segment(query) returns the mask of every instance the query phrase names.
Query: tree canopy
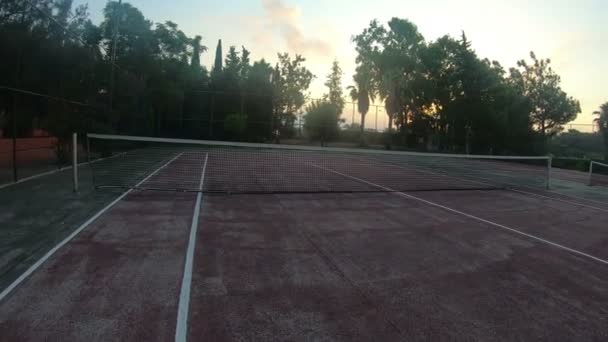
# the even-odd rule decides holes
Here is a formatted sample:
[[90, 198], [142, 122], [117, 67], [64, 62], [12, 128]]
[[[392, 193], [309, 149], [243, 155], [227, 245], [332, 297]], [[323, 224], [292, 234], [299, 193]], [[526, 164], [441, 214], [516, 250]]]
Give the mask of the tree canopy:
[[550, 59], [538, 59], [533, 52], [530, 55], [533, 64], [529, 64], [524, 60], [517, 62], [518, 68], [511, 69], [511, 81], [517, 89], [530, 100], [531, 105], [530, 116], [532, 124], [538, 129], [543, 136], [548, 135], [552, 135], [560, 131], [562, 125], [573, 120], [581, 111], [579, 102], [566, 94], [560, 87], [561, 79], [553, 70], [550, 65]]
[[353, 76], [354, 85], [347, 88], [351, 91], [349, 94], [353, 102], [356, 102], [358, 111], [361, 117], [361, 122], [359, 126], [360, 132], [360, 142], [362, 146], [366, 144], [364, 133], [365, 133], [365, 126], [366, 116], [370, 107], [370, 102], [374, 100], [376, 91], [376, 85], [374, 82], [371, 66], [367, 64], [363, 64], [358, 66], [354, 75]]
[[[542, 153], [543, 138], [559, 131], [562, 125], [574, 119], [580, 111], [580, 104], [561, 89], [559, 76], [549, 67], [549, 60], [537, 60], [532, 52], [533, 64], [529, 65], [522, 61], [507, 74], [502, 66], [497, 62], [479, 58], [464, 32], [458, 39], [448, 36], [427, 42], [414, 24], [407, 20], [392, 18], [386, 27], [374, 20], [358, 35], [353, 38], [358, 53], [357, 62], [360, 67], [370, 65], [373, 82], [378, 85], [378, 95], [384, 103], [389, 120], [389, 132], [394, 124], [399, 130], [397, 142], [409, 146], [436, 146], [440, 149], [472, 153]], [[393, 136], [389, 143], [396, 142]]]
[[608, 161], [608, 101], [600, 106], [599, 110], [593, 113], [598, 117], [593, 120], [597, 126], [599, 132], [603, 139], [604, 146], [605, 160]]
[[337, 109], [338, 113], [342, 113], [345, 105], [345, 101], [343, 97], [342, 80], [343, 72], [339, 65], [337, 59], [332, 65], [330, 74], [328, 74], [325, 85], [328, 89], [328, 93], [324, 97], [327, 101], [333, 104]]
[[319, 141], [323, 147], [328, 142], [338, 137], [339, 133], [340, 114], [336, 105], [326, 100], [321, 100], [319, 101], [313, 101], [307, 108], [307, 113], [304, 118], [305, 122], [304, 127], [310, 139], [314, 141]]
[[[208, 68], [201, 64], [201, 55], [207, 52], [204, 35], [189, 36], [172, 20], [154, 23], [132, 4], [108, 1], [97, 26], [90, 20], [87, 6], [74, 7], [70, 0], [32, 0], [28, 2], [8, 0], [0, 3], [0, 70], [5, 77], [4, 86], [21, 92], [3, 90], [0, 96], [0, 126], [7, 133], [16, 125], [18, 134], [23, 135], [35, 128], [43, 128], [64, 139], [73, 130], [104, 131], [129, 134], [258, 141], [292, 137], [298, 133], [298, 118], [306, 112], [306, 132], [324, 141], [333, 138], [346, 102], [342, 80], [343, 73], [337, 60], [332, 63], [325, 83], [327, 90], [324, 100], [310, 105], [310, 85], [315, 77], [307, 67], [305, 56], [280, 53], [271, 64], [267, 59], [252, 60], [252, 53], [245, 47], [231, 46], [224, 52], [221, 38], [216, 45], [214, 63]], [[362, 144], [369, 107], [379, 100], [385, 108], [388, 118], [387, 145], [455, 152], [506, 154], [545, 153], [544, 142], [580, 113], [580, 103], [562, 90], [560, 77], [551, 67], [549, 59], [539, 59], [532, 53], [530, 62], [521, 59], [514, 68], [506, 69], [497, 62], [479, 57], [465, 33], [457, 37], [446, 36], [427, 41], [414, 23], [406, 19], [394, 18], [384, 25], [375, 20], [353, 38], [357, 63], [348, 94], [359, 111]], [[327, 131], [319, 135], [313, 112], [329, 118]], [[38, 94], [34, 100], [26, 97], [24, 90]], [[605, 115], [603, 106], [598, 117], [601, 128]], [[331, 104], [339, 116], [328, 115]]]

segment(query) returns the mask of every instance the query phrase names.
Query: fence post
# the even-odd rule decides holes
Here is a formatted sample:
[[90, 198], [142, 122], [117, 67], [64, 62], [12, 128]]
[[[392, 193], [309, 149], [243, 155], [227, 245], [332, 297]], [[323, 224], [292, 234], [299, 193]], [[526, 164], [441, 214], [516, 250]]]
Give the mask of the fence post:
[[552, 170], [552, 158], [550, 155], [547, 164], [547, 172], [546, 189], [549, 190], [550, 190], [551, 186]]
[[13, 98], [12, 125], [12, 154], [13, 174], [13, 178], [14, 182], [18, 182], [17, 156], [17, 103], [18, 99], [16, 93]]
[[375, 129], [377, 133], [378, 131], [378, 107], [379, 106], [375, 105], [376, 110], [375, 113]]
[[210, 106], [211, 106], [210, 112], [209, 129], [209, 135], [208, 139], [212, 139], [213, 135], [213, 123], [214, 119], [215, 99], [215, 93], [212, 92], [211, 95], [211, 102]]
[[87, 133], [86, 138], [86, 148], [87, 160], [87, 164], [90, 164], [91, 162], [91, 153], [90, 144], [90, 140]]
[[73, 181], [73, 190], [74, 192], [78, 192], [78, 140], [77, 133], [73, 133], [72, 136], [72, 159]]

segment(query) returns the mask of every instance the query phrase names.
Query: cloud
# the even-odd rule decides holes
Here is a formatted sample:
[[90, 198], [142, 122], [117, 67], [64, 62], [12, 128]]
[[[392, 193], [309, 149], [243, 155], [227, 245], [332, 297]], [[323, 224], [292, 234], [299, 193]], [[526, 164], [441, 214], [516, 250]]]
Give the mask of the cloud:
[[[265, 23], [265, 28], [271, 31], [279, 30], [280, 36], [284, 41], [289, 51], [309, 56], [329, 56], [333, 54], [332, 46], [321, 39], [308, 37], [304, 35], [299, 25], [300, 11], [297, 7], [291, 7], [286, 5], [280, 0], [262, 0], [262, 4], [265, 11], [263, 20]], [[262, 34], [258, 33], [256, 35], [259, 40], [261, 36], [269, 34], [268, 31]]]

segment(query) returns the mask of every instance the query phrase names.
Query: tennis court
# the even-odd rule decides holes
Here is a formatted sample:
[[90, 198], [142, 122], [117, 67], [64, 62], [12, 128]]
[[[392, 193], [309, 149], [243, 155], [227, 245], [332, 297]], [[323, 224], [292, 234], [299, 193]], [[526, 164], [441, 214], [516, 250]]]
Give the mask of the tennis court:
[[428, 340], [605, 340], [608, 335], [608, 204], [563, 197], [544, 190], [551, 180], [544, 157], [485, 158], [378, 151], [369, 152], [292, 147], [286, 149], [240, 144], [210, 146], [191, 141], [176, 142], [96, 136], [99, 150], [114, 156], [92, 166], [98, 191], [117, 191], [118, 199], [84, 224], [0, 295], [0, 335], [9, 340], [144, 340], [148, 341], [367, 340], [393, 341]]

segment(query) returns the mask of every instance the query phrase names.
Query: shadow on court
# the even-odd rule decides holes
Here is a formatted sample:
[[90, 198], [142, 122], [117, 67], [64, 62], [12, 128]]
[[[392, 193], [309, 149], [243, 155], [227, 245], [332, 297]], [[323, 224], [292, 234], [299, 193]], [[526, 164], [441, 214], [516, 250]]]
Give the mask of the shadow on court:
[[11, 185], [0, 190], [0, 291], [3, 289], [48, 251], [117, 196], [117, 193], [95, 191], [92, 186], [89, 166], [81, 166], [79, 170], [80, 174], [80, 193], [74, 193], [72, 183], [72, 170], [66, 170], [18, 184]]

